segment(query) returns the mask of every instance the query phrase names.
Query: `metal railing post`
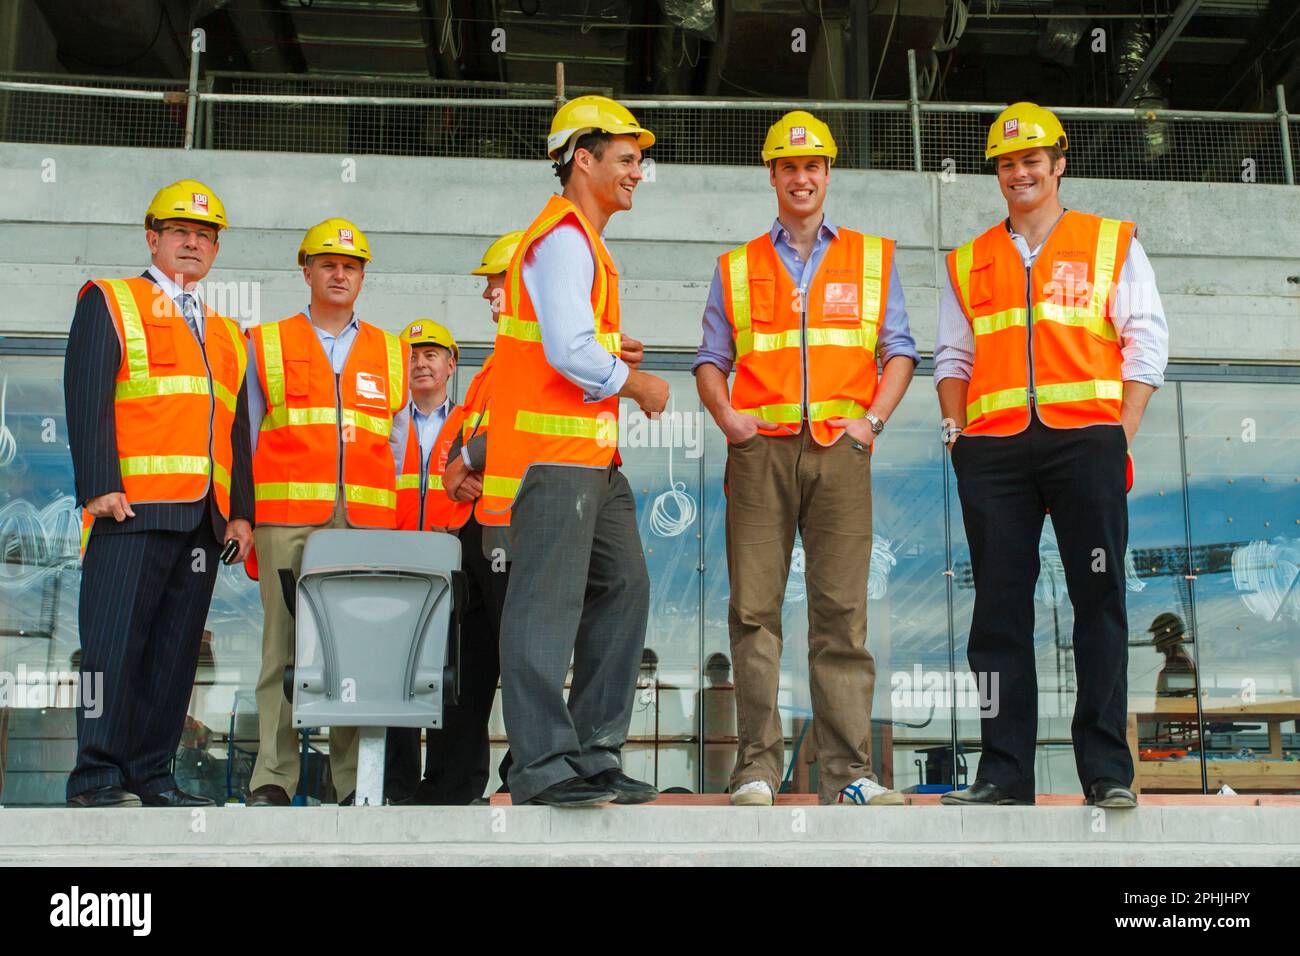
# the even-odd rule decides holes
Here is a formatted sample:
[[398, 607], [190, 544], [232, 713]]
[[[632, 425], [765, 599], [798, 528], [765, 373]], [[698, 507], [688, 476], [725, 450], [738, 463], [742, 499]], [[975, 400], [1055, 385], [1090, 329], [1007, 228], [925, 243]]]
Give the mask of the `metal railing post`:
[[1280, 84], [1276, 86], [1277, 112], [1280, 130], [1285, 182], [1289, 185], [1296, 185], [1294, 163], [1290, 142], [1289, 116], [1286, 103], [1284, 86]]
[[190, 33], [191, 49], [190, 72], [187, 93], [186, 124], [184, 138], [184, 149], [189, 150], [194, 148], [195, 127], [198, 101], [198, 82], [201, 50], [204, 44], [204, 31], [200, 28], [196, 28]]
[[922, 171], [922, 161], [920, 119], [920, 108], [915, 49], [908, 49], [909, 105], [910, 106], [914, 169], [917, 173]]

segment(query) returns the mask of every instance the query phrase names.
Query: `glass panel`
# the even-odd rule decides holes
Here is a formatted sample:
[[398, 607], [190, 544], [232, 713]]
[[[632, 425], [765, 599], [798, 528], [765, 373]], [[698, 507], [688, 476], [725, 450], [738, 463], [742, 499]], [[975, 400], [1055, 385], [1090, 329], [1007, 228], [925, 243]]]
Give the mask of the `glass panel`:
[[1296, 717], [1300, 714], [1300, 438], [1297, 434], [1296, 391], [1293, 385], [1185, 383], [1182, 390], [1195, 583], [1196, 664], [1200, 677], [1210, 792], [1225, 784], [1240, 792], [1293, 792], [1300, 789]]

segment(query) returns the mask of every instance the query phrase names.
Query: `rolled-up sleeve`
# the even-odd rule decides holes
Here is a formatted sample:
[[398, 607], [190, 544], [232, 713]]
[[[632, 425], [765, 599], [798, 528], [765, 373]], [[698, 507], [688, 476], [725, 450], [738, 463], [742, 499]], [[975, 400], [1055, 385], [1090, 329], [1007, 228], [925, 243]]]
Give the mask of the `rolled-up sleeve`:
[[1121, 374], [1124, 381], [1138, 381], [1158, 389], [1163, 383], [1168, 360], [1168, 326], [1152, 266], [1141, 244], [1134, 237], [1120, 274], [1120, 286], [1115, 297], [1114, 319], [1123, 355]]
[[255, 346], [251, 334], [247, 341], [248, 361], [246, 373], [247, 397], [251, 453], [256, 454], [260, 429], [267, 410], [267, 403], [261, 387]]
[[715, 267], [702, 320], [702, 340], [692, 367], [692, 373], [703, 364], [712, 364], [721, 370], [725, 376], [733, 370], [735, 355], [735, 342], [730, 323], [726, 313], [719, 265]]
[[933, 376], [935, 385], [947, 377], [970, 381], [973, 363], [975, 343], [972, 329], [958, 301], [949, 276], [946, 272], [940, 292], [937, 338], [934, 351], [935, 367]]
[[590, 299], [595, 267], [592, 251], [583, 232], [575, 224], [563, 223], [531, 247], [524, 265], [522, 277], [537, 316], [546, 360], [557, 372], [582, 389], [588, 402], [601, 401], [620, 392], [627, 379], [630, 370], [625, 363], [600, 345], [595, 336], [595, 321]]
[[878, 337], [877, 350], [882, 366], [895, 357], [904, 356], [911, 358], [914, 364], [919, 364], [920, 358], [910, 327], [900, 275], [896, 263], [892, 264], [886, 308]]

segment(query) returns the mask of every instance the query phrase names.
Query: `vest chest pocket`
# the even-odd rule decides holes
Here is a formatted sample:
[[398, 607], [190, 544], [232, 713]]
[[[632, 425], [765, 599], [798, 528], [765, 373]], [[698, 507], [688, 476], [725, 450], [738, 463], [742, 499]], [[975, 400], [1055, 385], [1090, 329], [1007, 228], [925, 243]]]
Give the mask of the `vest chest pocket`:
[[[775, 280], [774, 276], [751, 275], [749, 279], [750, 309], [751, 321], [754, 328], [775, 326], [782, 327], [787, 324], [781, 321], [774, 312]], [[797, 298], [784, 306], [797, 312], [798, 305]]]
[[968, 287], [970, 300], [969, 305], [973, 308], [989, 303], [994, 298], [995, 290], [995, 278], [994, 261], [991, 259], [975, 263], [971, 269]]
[[177, 361], [173, 323], [167, 316], [155, 316], [151, 314], [142, 316], [148, 347], [150, 363], [156, 365], [175, 365]]
[[286, 358], [284, 363], [285, 367], [285, 386], [287, 395], [300, 398], [308, 396], [310, 392], [310, 360], [305, 358]]

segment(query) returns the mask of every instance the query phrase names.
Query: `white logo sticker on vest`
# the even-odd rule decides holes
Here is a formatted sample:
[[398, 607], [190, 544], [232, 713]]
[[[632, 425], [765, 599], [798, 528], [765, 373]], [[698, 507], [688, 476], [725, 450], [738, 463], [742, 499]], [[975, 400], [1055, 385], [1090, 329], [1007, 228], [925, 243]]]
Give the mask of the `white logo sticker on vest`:
[[1089, 264], [1085, 261], [1054, 260], [1052, 264], [1051, 281], [1047, 294], [1050, 300], [1059, 304], [1082, 307], [1086, 305], [1090, 291], [1088, 280]]
[[206, 194], [196, 192], [192, 194], [192, 211], [200, 213], [208, 213], [209, 200]]
[[1004, 126], [1003, 135], [1005, 139], [1017, 138], [1019, 134], [1018, 123], [1018, 119], [1012, 118], [1004, 121]]
[[359, 397], [382, 400], [386, 398], [386, 391], [385, 380], [383, 376], [364, 372], [356, 372], [356, 391]]
[[806, 143], [806, 127], [802, 126], [796, 126], [791, 128], [790, 133], [790, 145], [795, 146], [804, 146]]
[[859, 316], [858, 288], [856, 283], [848, 282], [828, 282], [825, 286], [823, 309], [823, 318], [828, 320], [839, 319], [850, 319], [856, 321]]

